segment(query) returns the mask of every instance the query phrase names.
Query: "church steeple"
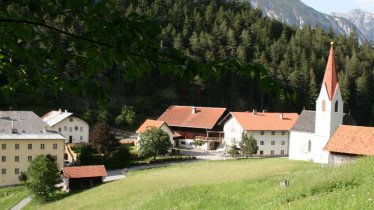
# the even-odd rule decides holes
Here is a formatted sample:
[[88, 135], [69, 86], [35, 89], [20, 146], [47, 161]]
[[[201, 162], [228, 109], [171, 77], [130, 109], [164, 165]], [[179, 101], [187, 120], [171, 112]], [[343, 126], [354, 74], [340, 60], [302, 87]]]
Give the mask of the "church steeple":
[[331, 101], [335, 93], [336, 87], [338, 83], [337, 75], [336, 70], [335, 58], [334, 53], [334, 44], [335, 43], [331, 42], [331, 47], [329, 56], [326, 68], [322, 85], [325, 85], [330, 102]]

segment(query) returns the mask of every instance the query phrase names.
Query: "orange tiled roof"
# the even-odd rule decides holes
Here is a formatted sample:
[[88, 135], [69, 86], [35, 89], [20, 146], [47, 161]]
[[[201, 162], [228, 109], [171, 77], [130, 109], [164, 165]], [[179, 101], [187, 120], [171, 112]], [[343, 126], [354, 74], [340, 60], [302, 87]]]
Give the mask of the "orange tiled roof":
[[353, 126], [341, 125], [337, 129], [326, 145], [324, 149], [331, 152], [346, 153], [350, 154], [367, 155], [374, 155], [374, 127]]
[[169, 126], [197, 128], [212, 129], [220, 118], [225, 112], [226, 108], [199, 107], [195, 107], [196, 109], [196, 113], [192, 113], [193, 106], [170, 106], [158, 119], [166, 122]]
[[247, 131], [260, 130], [289, 130], [292, 128], [299, 116], [297, 113], [283, 113], [283, 120], [282, 118], [281, 120], [281, 115], [282, 113], [259, 113], [253, 114], [253, 112], [231, 112], [232, 116], [236, 119], [243, 129]]
[[326, 68], [322, 85], [325, 85], [326, 87], [329, 99], [332, 100], [333, 96], [335, 93], [336, 87], [338, 83], [337, 75], [336, 70], [335, 60], [333, 44], [332, 43], [329, 56]]
[[162, 125], [166, 123], [164, 121], [154, 120], [147, 119], [136, 131], [136, 132], [141, 133], [145, 131], [149, 128], [152, 127], [161, 128]]
[[104, 165], [91, 165], [89, 166], [78, 166], [68, 167], [64, 167], [63, 171], [64, 173], [64, 177], [69, 178], [83, 178], [96, 177], [100, 177], [107, 176], [107, 173], [105, 169]]

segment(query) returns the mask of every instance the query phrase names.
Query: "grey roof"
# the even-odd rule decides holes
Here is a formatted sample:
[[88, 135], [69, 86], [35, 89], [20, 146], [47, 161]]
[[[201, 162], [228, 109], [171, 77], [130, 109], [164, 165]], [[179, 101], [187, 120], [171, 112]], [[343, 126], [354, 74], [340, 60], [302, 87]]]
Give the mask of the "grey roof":
[[48, 124], [49, 126], [53, 126], [60, 122], [66, 118], [74, 114], [66, 111], [68, 110], [65, 110], [65, 112], [63, 112], [60, 110], [57, 111], [52, 111], [46, 114], [42, 117], [42, 120]]
[[[40, 139], [66, 139], [58, 133], [54, 131], [47, 131], [50, 127], [39, 118], [34, 112], [30, 111], [0, 111], [0, 139], [12, 140], [13, 139], [23, 139], [27, 140]], [[12, 127], [12, 123], [14, 129], [15, 129], [13, 133]]]
[[303, 110], [299, 116], [299, 117], [294, 125], [291, 129], [293, 131], [298, 131], [314, 133], [315, 131], [315, 111], [305, 110]]
[[[293, 131], [297, 131], [314, 133], [315, 131], [315, 111], [307, 110], [303, 110], [299, 116], [299, 117], [295, 124], [291, 130]], [[357, 125], [356, 121], [354, 120], [350, 114], [344, 114], [343, 119], [343, 125]]]

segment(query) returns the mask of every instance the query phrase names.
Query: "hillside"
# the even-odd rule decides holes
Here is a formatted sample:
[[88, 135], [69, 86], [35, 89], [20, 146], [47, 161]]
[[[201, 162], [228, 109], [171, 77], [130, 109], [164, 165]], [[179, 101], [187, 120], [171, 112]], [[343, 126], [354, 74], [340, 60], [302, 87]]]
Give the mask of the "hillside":
[[[186, 105], [220, 107], [225, 107], [232, 111], [246, 111], [254, 109], [281, 112], [301, 112], [304, 108], [315, 110], [315, 101], [320, 89], [331, 41], [335, 41], [335, 51], [339, 81], [344, 103], [344, 112], [350, 112], [360, 125], [374, 125], [374, 75], [373, 71], [374, 61], [374, 48], [366, 42], [359, 46], [356, 34], [352, 33], [348, 37], [336, 34], [332, 31], [325, 32], [321, 27], [298, 29], [264, 16], [260, 10], [252, 8], [247, 2], [222, 0], [213, 1], [125, 1], [120, 8], [124, 16], [134, 13], [160, 18], [162, 30], [158, 36], [159, 46], [176, 48], [182, 53], [202, 63], [214, 62], [222, 58], [234, 60], [243, 64], [257, 63], [264, 66], [268, 75], [296, 91], [295, 98], [290, 98], [285, 91], [268, 92], [264, 90], [254, 74], [248, 71], [236, 72], [227, 69], [219, 75], [210, 77], [205, 75], [183, 76], [192, 72], [183, 72], [174, 74], [161, 72], [157, 68], [149, 69], [142, 75], [138, 72], [141, 67], [133, 69], [107, 68], [92, 80], [100, 86], [100, 90], [107, 93], [107, 105], [97, 104], [95, 100], [79, 92], [55, 92], [45, 87], [45, 94], [36, 94], [29, 90], [24, 90], [7, 98], [0, 94], [0, 107], [6, 111], [11, 107], [15, 110], [35, 110], [40, 116], [53, 109], [66, 109], [79, 115], [101, 118], [103, 113], [107, 114], [108, 121], [113, 124], [114, 119], [119, 113], [123, 105], [130, 105], [134, 107], [138, 125], [145, 118], [156, 118], [170, 105]], [[59, 70], [63, 76], [75, 81], [86, 77], [81, 68], [72, 69], [68, 66]], [[137, 77], [133, 80], [127, 80], [124, 75], [129, 72]], [[78, 72], [79, 76], [69, 77], [71, 71]], [[94, 92], [89, 85], [84, 92]], [[294, 1], [296, 11], [301, 6]], [[276, 1], [285, 4], [292, 1]], [[311, 18], [316, 14], [310, 13]]]
[[[374, 159], [364, 159], [354, 164], [333, 168], [327, 167], [321, 168], [319, 164], [314, 164], [309, 162], [293, 161], [281, 158], [276, 159], [260, 159], [199, 162], [180, 164], [163, 168], [142, 171], [130, 172], [128, 178], [101, 186], [79, 193], [73, 194], [53, 203], [41, 204], [34, 201], [25, 209], [234, 209], [344, 209], [373, 209], [374, 183], [372, 174], [374, 173]], [[280, 188], [279, 181], [287, 178], [290, 182], [289, 189]]]

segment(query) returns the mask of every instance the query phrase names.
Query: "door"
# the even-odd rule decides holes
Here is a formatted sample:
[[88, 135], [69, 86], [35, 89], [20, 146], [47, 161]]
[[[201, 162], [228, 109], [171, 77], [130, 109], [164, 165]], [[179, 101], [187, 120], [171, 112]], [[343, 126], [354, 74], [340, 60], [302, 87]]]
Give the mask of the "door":
[[69, 136], [69, 143], [72, 143], [72, 136]]

